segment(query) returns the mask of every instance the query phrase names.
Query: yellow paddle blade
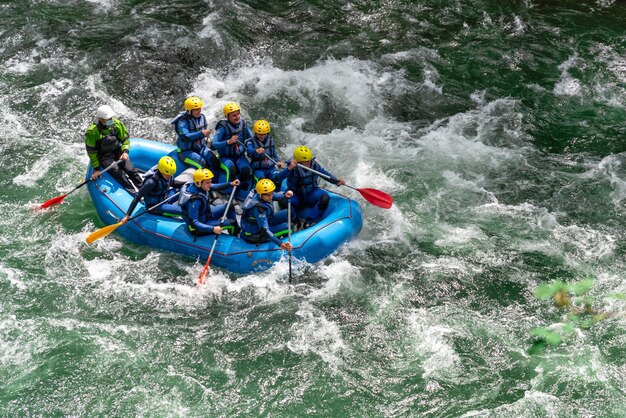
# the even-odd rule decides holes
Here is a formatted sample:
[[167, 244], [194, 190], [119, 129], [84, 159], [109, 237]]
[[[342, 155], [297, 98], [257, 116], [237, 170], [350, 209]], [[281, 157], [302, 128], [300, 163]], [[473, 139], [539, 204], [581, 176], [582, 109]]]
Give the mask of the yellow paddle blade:
[[105, 237], [111, 233], [123, 224], [122, 222], [118, 222], [118, 223], [102, 228], [92, 233], [86, 238], [86, 242], [90, 244], [101, 238]]

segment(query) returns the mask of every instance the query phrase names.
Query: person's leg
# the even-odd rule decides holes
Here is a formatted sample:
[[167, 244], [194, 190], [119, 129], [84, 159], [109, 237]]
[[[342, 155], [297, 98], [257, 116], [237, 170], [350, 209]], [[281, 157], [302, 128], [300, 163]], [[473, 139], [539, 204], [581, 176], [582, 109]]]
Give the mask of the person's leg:
[[[115, 157], [113, 156], [99, 156], [99, 158], [101, 170], [107, 168], [112, 164], [117, 161]], [[115, 168], [112, 169], [108, 171], [111, 171], [115, 169]]]
[[301, 203], [303, 199], [302, 199], [300, 195], [294, 193], [294, 194], [290, 199], [292, 208], [292, 212], [294, 210], [299, 211], [301, 208], [303, 204]]
[[259, 244], [264, 243], [269, 241], [267, 234], [253, 234], [241, 233], [240, 236], [242, 238], [247, 242], [254, 244]]
[[296, 230], [302, 229], [305, 221], [303, 217], [303, 212], [305, 212], [304, 198], [302, 195], [294, 194], [290, 199], [292, 211], [292, 217], [294, 224], [293, 228]]
[[284, 222], [282, 223], [276, 224], [272, 226], [269, 228], [272, 233], [279, 239], [288, 234], [288, 223]]
[[256, 184], [260, 179], [265, 178], [265, 171], [260, 169], [257, 169], [253, 171], [253, 178], [251, 182], [251, 188], [256, 186]]
[[199, 154], [192, 151], [183, 151], [178, 153], [178, 157], [183, 163], [189, 167], [192, 167], [196, 169], [204, 168], [204, 160]]
[[[229, 231], [230, 235], [236, 235], [239, 231], [238, 225], [236, 219], [236, 215], [231, 204], [231, 206], [227, 214], [224, 222], [222, 226], [225, 230]], [[227, 204], [221, 204], [219, 205], [211, 205], [210, 208], [212, 217], [216, 222], [220, 222], [223, 215], [226, 209]]]
[[[129, 179], [122, 168], [125, 165], [122, 163], [112, 167], [108, 172], [116, 181], [130, 193], [134, 195], [137, 191], [138, 188], [135, 188], [133, 184]], [[114, 157], [104, 157], [100, 159], [100, 163], [102, 168], [106, 168], [112, 165], [116, 160]]]
[[213, 219], [220, 219], [224, 214], [226, 208], [226, 204], [220, 204], [218, 205], [210, 205], [209, 210], [210, 208], [212, 220]]
[[123, 171], [127, 174], [130, 180], [138, 190], [141, 187], [143, 180], [141, 176], [134, 167], [130, 159], [129, 159], [117, 166], [121, 166]]
[[165, 216], [169, 216], [173, 217], [182, 216], [182, 210], [181, 206], [173, 204], [167, 203], [161, 206], [162, 210], [162, 214]]
[[[289, 223], [288, 222], [288, 210], [284, 209], [276, 212], [272, 218], [270, 224], [270, 230], [278, 237], [282, 236], [288, 232]], [[292, 221], [296, 218], [294, 217], [296, 211], [292, 210]], [[294, 223], [292, 222], [292, 231], [293, 233]]]
[[218, 172], [221, 168], [221, 163], [219, 159], [208, 147], [204, 146], [199, 153], [202, 158], [205, 167], [206, 167], [213, 172], [215, 176], [218, 176]]
[[150, 211], [151, 213], [160, 215], [164, 216], [173, 217], [182, 216], [182, 208], [177, 205], [167, 203], [162, 205]]
[[[287, 223], [288, 219], [288, 211], [287, 209], [283, 209], [276, 212], [274, 214], [271, 221], [270, 226], [277, 225], [275, 224]], [[291, 217], [292, 217], [292, 221], [297, 218], [296, 213], [292, 206]]]
[[318, 222], [321, 217], [324, 213], [328, 206], [330, 201], [329, 195], [321, 188], [317, 188], [307, 195], [305, 202], [306, 206], [311, 208], [309, 215], [305, 221], [305, 225], [314, 223]]
[[241, 183], [240, 189], [248, 191], [250, 190], [250, 186], [251, 168], [248, 161], [245, 156], [239, 158], [236, 163], [239, 175], [239, 179]]
[[221, 157], [221, 166], [225, 167], [226, 175], [226, 182], [230, 182], [236, 179], [237, 177], [237, 170], [235, 164], [232, 160], [233, 159], [223, 157], [222, 159]]
[[[215, 219], [219, 219], [223, 216], [226, 209], [226, 203], [223, 204], [213, 205], [210, 206], [211, 214], [212, 218]], [[226, 217], [229, 219], [236, 220], [236, 213], [233, 207], [232, 202]]]
[[271, 168], [266, 171], [266, 178], [267, 178], [271, 179], [274, 183], [276, 187], [276, 190], [281, 190], [283, 181], [280, 181], [276, 180], [277, 175], [280, 171], [275, 168]]

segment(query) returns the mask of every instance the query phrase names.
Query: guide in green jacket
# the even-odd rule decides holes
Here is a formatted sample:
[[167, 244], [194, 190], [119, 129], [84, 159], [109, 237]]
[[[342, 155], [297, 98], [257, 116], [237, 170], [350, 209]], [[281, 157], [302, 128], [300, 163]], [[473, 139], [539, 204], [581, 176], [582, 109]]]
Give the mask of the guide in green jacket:
[[126, 127], [119, 119], [115, 118], [115, 113], [109, 105], [103, 105], [97, 109], [94, 121], [88, 128], [85, 135], [85, 141], [87, 153], [90, 159], [93, 170], [91, 180], [101, 176], [100, 172], [118, 160], [123, 162], [108, 171], [127, 191], [134, 195], [141, 185], [142, 179], [133, 166], [128, 156], [130, 142]]

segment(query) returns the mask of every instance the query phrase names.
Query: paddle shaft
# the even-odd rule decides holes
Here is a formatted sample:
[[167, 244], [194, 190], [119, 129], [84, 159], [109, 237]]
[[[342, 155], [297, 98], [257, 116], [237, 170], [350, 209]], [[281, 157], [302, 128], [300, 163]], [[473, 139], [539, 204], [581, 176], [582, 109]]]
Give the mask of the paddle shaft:
[[[288, 242], [291, 243], [291, 203], [288, 199]], [[292, 281], [292, 252], [290, 249], [288, 259], [289, 271], [289, 275], [288, 282], [291, 283]], [[263, 155], [276, 165], [279, 163], [275, 160], [264, 152], [261, 154]], [[240, 141], [236, 141], [243, 146], [244, 146]], [[321, 173], [317, 173], [321, 175]], [[328, 176], [323, 176], [326, 177]]]
[[[388, 209], [392, 206], [393, 202], [393, 198], [386, 193], [379, 190], [368, 188], [357, 188], [344, 183], [343, 185], [360, 193], [362, 197], [366, 199], [370, 203], [382, 208]], [[332, 183], [335, 184], [331, 177], [314, 169], [298, 163], [298, 166], [304, 169], [314, 173]]]
[[133, 220], [143, 215], [164, 204], [180, 194], [180, 192], [178, 192], [173, 195], [169, 197], [168, 197], [159, 203], [155, 205], [152, 206], [146, 210], [140, 213], [129, 218], [129, 221]]
[[[100, 176], [108, 171], [122, 162], [123, 160], [119, 159], [121, 160], [117, 160], [100, 172], [99, 176]], [[90, 179], [86, 180], [86, 182], [92, 181], [91, 177]]]
[[[304, 169], [312, 172], [316, 174], [329, 181], [332, 181], [331, 177], [327, 175], [316, 170], [298, 163], [298, 166]], [[278, 163], [272, 158], [265, 153], [262, 154], [276, 165]], [[351, 186], [346, 184], [344, 184], [345, 186], [350, 188], [354, 190], [357, 190], [357, 188]]]
[[[393, 205], [393, 198], [386, 193], [379, 190], [366, 188], [357, 188], [344, 183], [343, 185], [349, 188], [357, 191], [370, 203], [383, 208], [388, 209]], [[334, 183], [329, 175], [327, 175], [316, 170], [298, 163], [298, 166], [304, 169], [314, 173], [332, 183]], [[262, 154], [275, 164], [279, 164], [277, 162], [265, 153]]]
[[[108, 235], [124, 224], [124, 223], [120, 221], [115, 224], [110, 225], [93, 232], [86, 238], [86, 242], [90, 244], [99, 239], [104, 237]], [[138, 214], [128, 219], [128, 221], [133, 220], [149, 212], [153, 209], [162, 205], [167, 202], [174, 197], [175, 197], [181, 193], [177, 191], [177, 193], [167, 198], [161, 202]]]
[[[288, 242], [291, 243], [291, 203], [289, 199], [288, 202]], [[289, 267], [289, 277], [288, 282], [291, 283], [292, 281], [292, 250], [290, 250], [289, 253], [288, 263]]]
[[[212, 256], [215, 249], [216, 245], [218, 239], [221, 234], [216, 234], [207, 260], [198, 280], [199, 284], [202, 284], [207, 274]], [[222, 227], [226, 219], [227, 215], [229, 209], [235, 193], [237, 186], [233, 186], [233, 189], [230, 196], [226, 206], [225, 211], [220, 221], [219, 227]]]
[[[122, 160], [121, 159], [116, 161], [100, 172], [100, 176], [119, 164], [124, 160]], [[81, 184], [77, 186], [71, 191], [66, 194], [66, 196], [72, 193], [77, 190], [77, 189], [90, 182], [94, 179], [90, 178], [81, 183]]]
[[[100, 172], [99, 176], [100, 176], [120, 164], [123, 160], [122, 161], [121, 159], [114, 162], [110, 165]], [[84, 185], [94, 180], [90, 176], [90, 178], [84, 181], [70, 192], [66, 194], [68, 195], [73, 192]]]
[[[90, 178], [85, 180], [78, 185], [69, 192], [51, 199], [43, 203], [39, 208], [46, 208], [50, 206], [55, 204], [59, 204], [68, 196], [86, 184], [94, 180]], [[105, 169], [100, 173], [102, 174], [120, 163], [123, 160], [118, 160]]]

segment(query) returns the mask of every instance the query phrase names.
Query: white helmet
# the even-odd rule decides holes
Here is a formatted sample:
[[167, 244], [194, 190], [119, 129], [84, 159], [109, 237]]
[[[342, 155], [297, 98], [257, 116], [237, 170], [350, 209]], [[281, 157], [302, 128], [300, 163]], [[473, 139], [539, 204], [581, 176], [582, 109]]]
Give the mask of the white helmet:
[[115, 116], [115, 113], [111, 107], [107, 105], [101, 105], [97, 110], [95, 116], [98, 119], [102, 119], [107, 120]]

